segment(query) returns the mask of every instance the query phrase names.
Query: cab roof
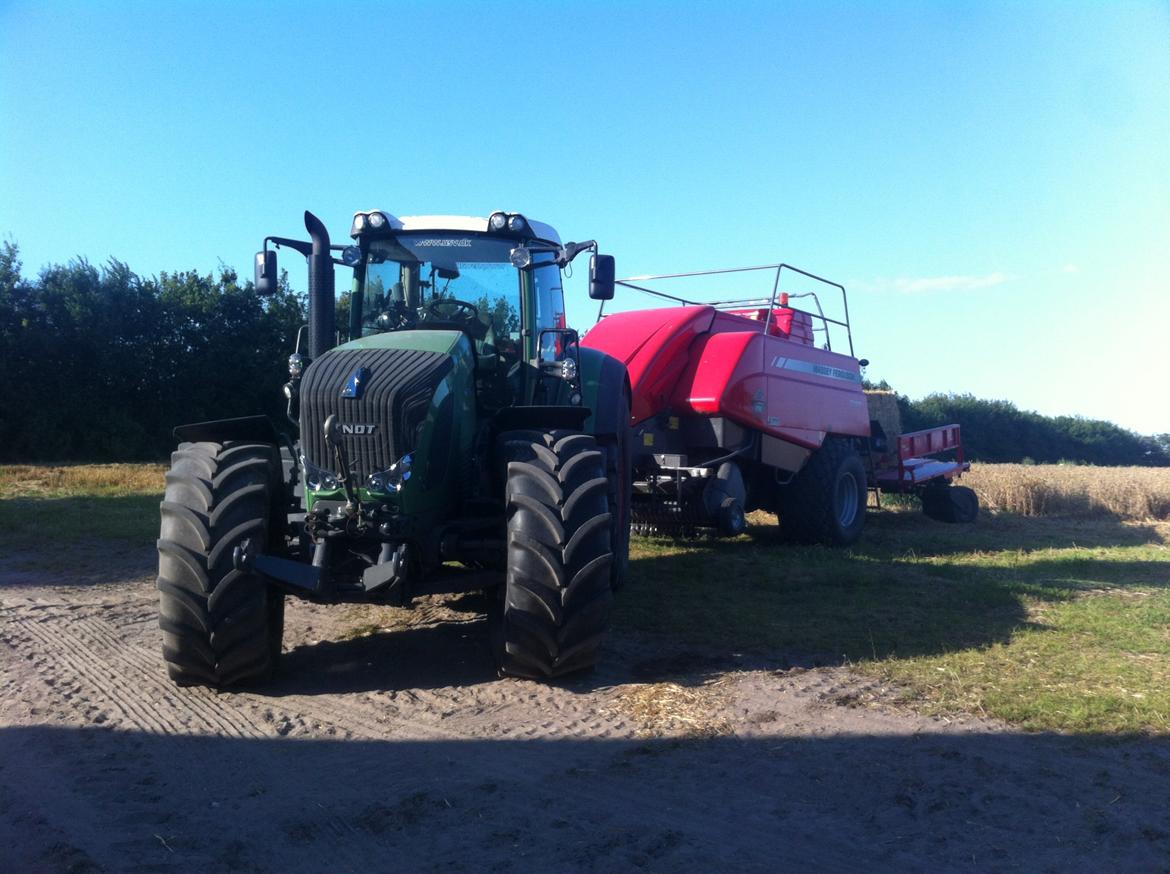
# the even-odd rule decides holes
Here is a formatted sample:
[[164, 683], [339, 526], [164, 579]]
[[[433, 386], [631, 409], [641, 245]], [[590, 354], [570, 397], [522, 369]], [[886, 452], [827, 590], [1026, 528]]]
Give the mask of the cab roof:
[[[383, 210], [358, 210], [354, 215], [381, 212], [388, 218], [390, 229], [406, 231], [461, 231], [488, 232], [488, 217], [448, 215], [405, 216], [397, 217]], [[536, 238], [559, 245], [561, 240], [557, 231], [551, 225], [530, 219], [524, 216]]]

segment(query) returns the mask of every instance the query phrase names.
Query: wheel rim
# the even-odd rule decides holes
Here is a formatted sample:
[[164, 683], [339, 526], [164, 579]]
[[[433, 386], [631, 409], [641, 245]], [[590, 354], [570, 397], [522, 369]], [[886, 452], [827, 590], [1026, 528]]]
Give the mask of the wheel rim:
[[838, 479], [836, 499], [838, 521], [841, 526], [847, 528], [855, 521], [858, 511], [859, 503], [857, 481], [852, 473], [846, 473]]

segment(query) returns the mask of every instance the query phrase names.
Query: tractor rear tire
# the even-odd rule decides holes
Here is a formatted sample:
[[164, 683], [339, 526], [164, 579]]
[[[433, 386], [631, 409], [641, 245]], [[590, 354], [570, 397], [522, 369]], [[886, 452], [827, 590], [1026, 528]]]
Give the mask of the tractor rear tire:
[[268, 551], [278, 538], [277, 514], [283, 512], [280, 458], [275, 447], [265, 444], [233, 442], [222, 443], [182, 443], [173, 455], [161, 509], [158, 588], [160, 595], [159, 624], [163, 634], [163, 654], [171, 680], [180, 685], [230, 686], [266, 680], [274, 671], [281, 652], [285, 597], [260, 577], [236, 569], [233, 552], [247, 540], [254, 551]]
[[921, 497], [923, 511], [928, 517], [942, 522], [956, 524], [972, 524], [978, 516], [979, 504], [977, 494], [968, 487], [949, 485], [934, 485], [923, 490]]
[[612, 607], [611, 569], [614, 562], [605, 457], [592, 435], [560, 430], [546, 432], [518, 432], [502, 436], [507, 464], [506, 502], [507, 520], [507, 569], [500, 627], [502, 641], [497, 651], [502, 675], [548, 680], [595, 666]]
[[614, 557], [611, 572], [611, 586], [616, 593], [623, 586], [628, 572], [632, 500], [632, 459], [629, 435], [630, 401], [624, 390], [618, 417], [620, 430], [618, 434], [598, 436], [598, 442], [605, 453], [608, 503], [611, 516], [611, 541]]
[[791, 482], [779, 490], [778, 513], [782, 533], [791, 540], [801, 543], [820, 543], [831, 546], [848, 546], [857, 541], [864, 526], [868, 494], [866, 472], [859, 454], [848, 440], [828, 437]]

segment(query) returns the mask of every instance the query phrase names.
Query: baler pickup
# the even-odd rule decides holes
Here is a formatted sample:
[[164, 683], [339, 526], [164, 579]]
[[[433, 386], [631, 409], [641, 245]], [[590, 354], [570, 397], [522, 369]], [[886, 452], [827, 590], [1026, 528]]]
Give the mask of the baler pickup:
[[[965, 462], [959, 424], [951, 424], [900, 435], [897, 440], [896, 458], [890, 460], [890, 465], [876, 467], [874, 477], [878, 486], [885, 492], [913, 492], [931, 480], [948, 480], [970, 469], [970, 462]], [[944, 460], [928, 457], [954, 451], [955, 455], [951, 460]]]

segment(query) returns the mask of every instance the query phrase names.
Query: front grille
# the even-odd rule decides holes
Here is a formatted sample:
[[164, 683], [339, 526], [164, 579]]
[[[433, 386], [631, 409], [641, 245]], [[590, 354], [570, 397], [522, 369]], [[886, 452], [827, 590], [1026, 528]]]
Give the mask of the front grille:
[[[336, 414], [338, 425], [376, 425], [373, 434], [342, 434], [342, 439], [359, 483], [371, 474], [388, 469], [396, 460], [417, 448], [417, 440], [435, 390], [451, 366], [451, 358], [445, 353], [394, 349], [335, 350], [316, 358], [306, 370], [301, 383], [301, 450], [312, 465], [328, 470], [335, 468], [332, 453], [325, 440], [323, 427], [328, 415]], [[359, 366], [368, 372], [360, 398], [342, 397], [342, 391]]]

